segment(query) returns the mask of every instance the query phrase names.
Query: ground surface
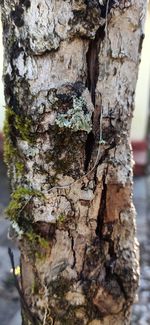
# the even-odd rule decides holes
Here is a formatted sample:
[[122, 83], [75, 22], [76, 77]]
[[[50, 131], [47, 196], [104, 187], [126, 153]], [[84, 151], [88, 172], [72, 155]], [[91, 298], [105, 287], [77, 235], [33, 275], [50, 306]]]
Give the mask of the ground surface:
[[[17, 292], [14, 285], [13, 278], [10, 272], [11, 267], [8, 252], [8, 247], [12, 248], [14, 253], [16, 266], [19, 262], [19, 254], [16, 247], [7, 237], [9, 225], [9, 221], [4, 219], [4, 210], [8, 203], [9, 199], [9, 190], [8, 181], [6, 177], [6, 172], [0, 156], [0, 325], [21, 325], [20, 309], [18, 293]], [[139, 292], [139, 302], [135, 304], [133, 310], [132, 325], [150, 325], [150, 240], [149, 236], [150, 226], [150, 207], [148, 203], [150, 200], [150, 179], [148, 178], [141, 177], [134, 180], [134, 200], [137, 211], [137, 223], [138, 237], [140, 242], [141, 258], [141, 276]]]
[[134, 184], [134, 201], [137, 211], [137, 229], [138, 237], [140, 244], [140, 258], [141, 270], [140, 285], [138, 298], [139, 300], [137, 304], [135, 304], [133, 310], [132, 325], [150, 325], [150, 234], [150, 177], [140, 178], [135, 179]]

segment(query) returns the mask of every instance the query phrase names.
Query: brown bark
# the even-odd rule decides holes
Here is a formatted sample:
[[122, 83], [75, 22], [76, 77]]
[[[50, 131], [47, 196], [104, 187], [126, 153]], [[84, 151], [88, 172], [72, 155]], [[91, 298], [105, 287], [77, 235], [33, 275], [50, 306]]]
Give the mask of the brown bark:
[[36, 0], [32, 1], [6, 0], [2, 3], [2, 14], [5, 54], [4, 71], [5, 93], [7, 108], [7, 120], [5, 124], [5, 158], [7, 162], [13, 190], [12, 199], [8, 211], [15, 227], [19, 226], [18, 234], [21, 253], [21, 278], [22, 292], [30, 312], [23, 308], [23, 321], [24, 325], [35, 324], [97, 325], [106, 324], [125, 325], [130, 323], [130, 314], [138, 284], [139, 271], [138, 266], [138, 247], [135, 235], [135, 212], [132, 200], [132, 158], [129, 135], [134, 103], [134, 97], [139, 59], [139, 46], [142, 35], [141, 17], [147, 1], [105, 1], [105, 6], [98, 1], [58, 1]]

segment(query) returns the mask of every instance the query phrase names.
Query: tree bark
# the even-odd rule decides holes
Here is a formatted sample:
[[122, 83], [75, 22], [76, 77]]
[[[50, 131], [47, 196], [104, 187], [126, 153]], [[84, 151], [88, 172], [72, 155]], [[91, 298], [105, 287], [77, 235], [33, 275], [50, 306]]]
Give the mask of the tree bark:
[[99, 325], [104, 324], [125, 325], [130, 323], [130, 315], [138, 284], [139, 273], [138, 260], [138, 246], [135, 234], [135, 211], [132, 200], [132, 156], [130, 144], [130, 129], [134, 105], [134, 99], [142, 37], [142, 16], [146, 6], [146, 0], [118, 1], [80, 1], [69, 0], [65, 1], [43, 0], [1, 0], [4, 43], [4, 78], [6, 103], [5, 140], [5, 155], [12, 186], [12, 199], [8, 208], [8, 213], [17, 232], [21, 254], [21, 268], [22, 312], [24, 325], [35, 324], [75, 325], [80, 324]]

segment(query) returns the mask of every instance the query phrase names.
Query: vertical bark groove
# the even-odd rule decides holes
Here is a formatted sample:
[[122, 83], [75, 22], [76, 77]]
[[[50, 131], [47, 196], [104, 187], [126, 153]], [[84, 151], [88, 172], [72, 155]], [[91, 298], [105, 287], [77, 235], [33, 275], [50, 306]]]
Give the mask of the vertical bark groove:
[[[99, 56], [100, 45], [103, 40], [104, 40], [105, 34], [105, 26], [101, 26], [97, 31], [94, 39], [90, 41], [89, 42], [89, 47], [86, 55], [87, 67], [87, 78], [86, 85], [91, 95], [91, 99], [95, 109], [95, 92], [98, 79], [99, 71], [99, 60], [98, 56]], [[90, 132], [87, 137], [86, 143], [85, 146], [85, 172], [89, 171], [88, 170], [88, 167], [92, 156], [93, 148], [94, 150], [95, 138], [95, 132]], [[93, 124], [93, 128], [95, 127], [95, 121], [94, 117], [95, 113], [94, 111], [92, 119]], [[99, 108], [97, 112], [96, 111], [97, 120], [99, 119], [100, 112]], [[96, 124], [99, 124], [98, 121], [97, 122], [96, 120]]]
[[85, 156], [84, 169], [86, 173], [88, 170], [88, 168], [91, 158], [94, 147], [95, 142], [95, 138], [93, 133], [92, 131], [88, 134], [87, 139], [85, 145]]
[[89, 48], [87, 54], [87, 77], [87, 81], [86, 83], [89, 90], [91, 94], [91, 98], [94, 106], [95, 106], [95, 91], [98, 79], [99, 71], [99, 58], [98, 60], [100, 45], [103, 40], [104, 40], [105, 34], [105, 27], [103, 26], [97, 30], [95, 38], [89, 42]]
[[97, 217], [97, 223], [96, 234], [100, 239], [101, 241], [103, 238], [103, 229], [104, 219], [104, 215], [106, 211], [106, 203], [107, 187], [106, 180], [106, 176], [104, 173], [102, 180], [102, 192], [101, 196], [99, 209]]

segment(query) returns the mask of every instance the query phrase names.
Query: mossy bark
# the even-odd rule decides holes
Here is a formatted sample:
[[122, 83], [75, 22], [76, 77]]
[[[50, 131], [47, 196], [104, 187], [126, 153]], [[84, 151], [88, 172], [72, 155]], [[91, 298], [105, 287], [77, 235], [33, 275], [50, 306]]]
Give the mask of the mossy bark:
[[22, 306], [23, 324], [58, 325], [73, 325], [78, 324], [99, 325], [103, 324], [126, 325], [130, 323], [130, 315], [138, 284], [139, 273], [138, 264], [138, 246], [135, 234], [135, 212], [132, 200], [132, 156], [130, 144], [130, 128], [134, 105], [134, 96], [140, 55], [139, 46], [142, 35], [142, 15], [146, 6], [146, 1], [104, 1], [102, 6], [99, 1], [49, 1], [43, 0], [37, 1], [6, 0], [1, 1], [4, 45], [4, 72], [5, 94], [7, 109], [5, 128], [5, 155], [12, 186], [12, 201], [8, 208], [8, 213], [14, 224], [18, 226], [19, 243], [21, 254], [21, 280], [22, 294], [26, 303]]

